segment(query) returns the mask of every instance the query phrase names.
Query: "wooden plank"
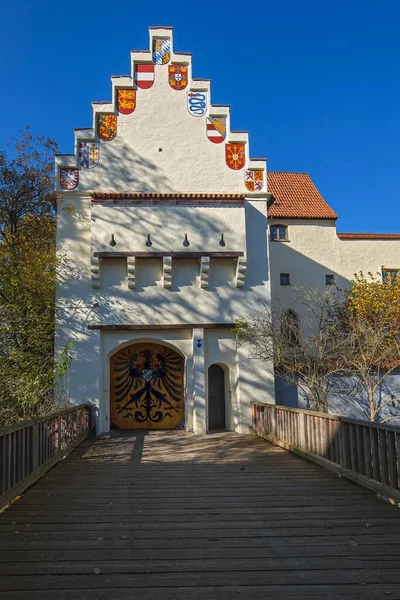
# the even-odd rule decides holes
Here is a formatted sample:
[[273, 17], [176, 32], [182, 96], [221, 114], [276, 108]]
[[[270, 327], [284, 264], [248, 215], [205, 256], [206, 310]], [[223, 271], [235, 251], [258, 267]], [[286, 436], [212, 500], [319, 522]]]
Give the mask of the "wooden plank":
[[329, 536], [326, 529], [323, 535], [299, 535], [285, 536], [277, 535], [265, 537], [207, 537], [200, 537], [175, 538], [171, 539], [165, 538], [153, 539], [130, 537], [126, 539], [120, 534], [113, 536], [109, 535], [103, 536], [99, 534], [89, 537], [78, 536], [74, 539], [56, 537], [56, 539], [50, 539], [38, 535], [26, 537], [21, 534], [2, 536], [0, 544], [2, 549], [13, 550], [56, 550], [76, 549], [89, 551], [93, 549], [112, 548], [124, 550], [128, 548], [139, 550], [146, 549], [174, 549], [197, 548], [243, 548], [298, 547], [324, 547], [347, 546], [362, 547], [367, 546], [375, 548], [377, 554], [386, 553], [385, 548], [389, 545], [393, 547], [393, 552], [398, 552], [399, 533], [376, 535], [365, 534], [361, 536], [345, 535]]
[[[136, 588], [134, 596], [135, 600], [203, 600], [207, 598], [217, 598], [221, 600], [231, 600], [237, 595], [243, 600], [264, 600], [269, 597], [278, 600], [298, 599], [303, 600], [323, 598], [327, 600], [360, 599], [360, 591], [356, 585], [344, 585], [330, 586], [317, 585], [309, 586], [265, 586], [255, 585], [250, 587], [244, 586], [197, 586], [193, 588], [188, 588], [184, 586], [144, 588]], [[57, 590], [57, 598], [61, 600], [110, 600], [111, 589], [95, 589], [95, 595], [90, 591], [77, 588], [73, 597], [70, 590]], [[387, 600], [389, 594], [395, 596], [398, 591], [397, 585], [383, 584], [370, 584], [362, 589], [362, 600]], [[54, 599], [54, 591], [43, 590], [29, 595], [30, 600]], [[132, 600], [132, 588], [118, 588], [118, 600]], [[23, 592], [16, 592], [11, 594], [13, 600], [27, 600]], [[6, 592], [6, 598], [11, 598]]]
[[343, 467], [339, 467], [330, 461], [320, 457], [310, 452], [305, 452], [301, 451], [296, 448], [286, 444], [277, 439], [266, 436], [267, 441], [272, 441], [276, 444], [296, 454], [330, 470], [335, 473], [359, 484], [377, 493], [382, 498], [391, 502], [400, 502], [400, 492], [382, 483], [372, 480], [349, 469], [344, 469]]
[[[196, 437], [185, 432], [153, 432], [140, 438], [136, 432], [126, 432], [121, 436], [86, 441], [0, 516], [0, 562], [2, 598], [54, 598], [68, 600], [115, 597], [154, 600], [246, 597], [252, 600], [259, 598], [357, 598], [368, 599], [367, 588], [372, 589], [371, 600], [390, 590], [400, 589], [400, 514], [396, 508], [381, 502], [366, 490], [259, 438], [228, 433]], [[283, 433], [297, 444], [297, 417], [283, 412], [280, 421]], [[77, 421], [69, 417], [66, 427], [70, 435], [76, 436]], [[325, 418], [318, 426], [321, 452], [324, 442]], [[272, 421], [274, 411], [268, 408], [260, 414]], [[335, 463], [314, 455], [319, 464]], [[50, 427], [50, 438], [54, 437], [54, 422]]]
[[109, 574], [115, 573], [120, 574], [140, 575], [147, 572], [153, 574], [162, 574], [169, 573], [178, 575], [184, 573], [189, 577], [194, 573], [203, 573], [205, 580], [212, 573], [225, 573], [225, 577], [242, 572], [254, 572], [255, 578], [267, 572], [277, 572], [281, 570], [294, 571], [318, 571], [323, 570], [341, 572], [358, 569], [381, 570], [395, 570], [400, 568], [400, 562], [399, 558], [359, 557], [336, 557], [334, 562], [331, 557], [308, 556], [308, 557], [248, 558], [223, 558], [211, 559], [207, 558], [187, 559], [181, 557], [178, 565], [176, 560], [160, 559], [156, 560], [152, 558], [144, 560], [138, 557], [134, 559], [100, 560], [94, 561], [89, 558], [79, 561], [68, 561], [60, 560], [28, 562], [2, 563], [1, 567], [2, 577], [13, 576], [35, 576], [48, 575], [52, 577], [70, 575], [76, 576], [85, 575], [91, 576], [96, 568], [100, 568], [102, 572]]
[[372, 479], [372, 461], [371, 446], [370, 427], [363, 427], [362, 431], [363, 441], [363, 445], [364, 449], [363, 454], [364, 463], [363, 468], [363, 474], [368, 478]]
[[[266, 571], [246, 571], [227, 573], [222, 571], [209, 573], [205, 577], [204, 573], [196, 573], [192, 572], [185, 575], [185, 586], [190, 587], [203, 586], [206, 580], [208, 586], [221, 585], [221, 580], [225, 585], [282, 585], [282, 580], [287, 585], [353, 584], [357, 582], [377, 584], [387, 583], [392, 584], [400, 584], [400, 570], [395, 568], [379, 569], [313, 570], [292, 569], [288, 570]], [[51, 581], [51, 589], [55, 590], [83, 588], [94, 590], [108, 588], [116, 590], [126, 587], [137, 588], [163, 586], [168, 587], [182, 585], [182, 577], [180, 573], [155, 573], [151, 572], [140, 574], [110, 574], [106, 573], [96, 574], [57, 575], [9, 576], [2, 577], [2, 590], [26, 591], [48, 589]]]
[[388, 465], [387, 446], [387, 439], [385, 430], [378, 430], [378, 437], [379, 457], [380, 471], [379, 475], [379, 479], [383, 484], [388, 485], [389, 483]]
[[388, 473], [388, 483], [392, 488], [399, 489], [398, 468], [397, 459], [396, 436], [394, 432], [389, 431], [386, 433], [387, 439], [387, 451]]
[[[360, 590], [360, 585], [346, 584], [301, 586], [295, 585], [269, 585], [235, 586], [219, 584], [215, 586], [203, 585], [187, 588], [182, 581], [178, 586], [168, 587], [149, 587], [135, 588], [134, 595], [135, 600], [201, 600], [218, 598], [218, 600], [231, 600], [237, 596], [242, 600], [265, 600], [271, 598], [275, 600], [286, 600], [290, 599], [303, 600], [314, 599], [339, 600], [387, 600], [388, 596], [394, 598], [399, 591], [398, 585], [386, 584], [367, 584]], [[113, 589], [108, 588], [102, 589], [96, 588], [94, 592], [87, 589], [77, 588], [73, 591], [69, 590], [57, 590], [57, 600], [109, 600], [113, 597]], [[48, 590], [33, 591], [29, 593], [29, 600], [54, 599], [54, 590]], [[118, 600], [132, 600], [132, 588], [118, 588]], [[26, 600], [26, 592], [5, 592], [4, 599], [21, 600]]]
[[133, 548], [126, 545], [121, 547], [103, 542], [102, 548], [92, 548], [89, 554], [86, 550], [78, 548], [72, 549], [54, 549], [18, 550], [0, 551], [0, 563], [25, 563], [42, 561], [61, 562], [112, 561], [128, 561], [139, 560], [144, 561], [151, 560], [158, 561], [166, 559], [176, 561], [228, 559], [232, 560], [280, 558], [286, 560], [301, 557], [329, 558], [333, 566], [333, 558], [353, 557], [362, 560], [366, 558], [372, 560], [393, 560], [393, 551], [399, 549], [399, 545], [380, 545], [378, 549], [370, 545], [353, 545], [347, 544], [328, 546], [269, 546], [248, 548], [244, 547], [226, 547], [181, 548], [169, 548], [167, 556], [164, 548], [142, 548], [139, 555], [137, 548]]

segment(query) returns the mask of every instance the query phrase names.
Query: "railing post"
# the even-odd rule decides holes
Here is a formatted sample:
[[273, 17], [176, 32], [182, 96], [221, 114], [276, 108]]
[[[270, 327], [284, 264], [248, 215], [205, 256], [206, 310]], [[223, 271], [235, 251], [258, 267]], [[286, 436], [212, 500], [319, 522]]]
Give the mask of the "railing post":
[[349, 435], [349, 431], [347, 425], [344, 421], [340, 421], [339, 438], [340, 436], [340, 466], [346, 469], [351, 468], [350, 463]]
[[58, 451], [61, 451], [62, 447], [62, 421], [61, 414], [59, 414], [57, 418], [57, 422], [58, 434], [57, 438], [58, 444]]
[[39, 466], [39, 423], [37, 423], [33, 425], [32, 430], [32, 472], [34, 472]]
[[301, 413], [297, 416], [299, 416], [299, 437], [300, 449], [304, 451], [306, 449], [305, 424], [305, 413]]

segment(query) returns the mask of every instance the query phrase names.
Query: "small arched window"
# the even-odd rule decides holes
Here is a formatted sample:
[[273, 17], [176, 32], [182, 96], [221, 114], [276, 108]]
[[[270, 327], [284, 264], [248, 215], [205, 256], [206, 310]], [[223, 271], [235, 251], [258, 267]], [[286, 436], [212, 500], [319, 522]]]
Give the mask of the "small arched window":
[[288, 230], [287, 226], [283, 225], [271, 225], [270, 228], [270, 239], [273, 241], [288, 241]]

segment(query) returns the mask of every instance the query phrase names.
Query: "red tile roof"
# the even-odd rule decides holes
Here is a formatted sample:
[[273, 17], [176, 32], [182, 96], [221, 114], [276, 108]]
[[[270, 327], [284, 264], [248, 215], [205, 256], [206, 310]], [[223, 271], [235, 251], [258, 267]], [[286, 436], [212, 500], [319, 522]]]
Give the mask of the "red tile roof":
[[269, 206], [268, 213], [269, 218], [290, 218], [313, 219], [336, 219], [339, 217], [329, 206], [322, 197], [307, 173], [275, 172], [268, 172], [267, 178], [268, 184], [268, 191], [272, 194], [273, 198]]
[[400, 233], [336, 233], [340, 240], [400, 240]]

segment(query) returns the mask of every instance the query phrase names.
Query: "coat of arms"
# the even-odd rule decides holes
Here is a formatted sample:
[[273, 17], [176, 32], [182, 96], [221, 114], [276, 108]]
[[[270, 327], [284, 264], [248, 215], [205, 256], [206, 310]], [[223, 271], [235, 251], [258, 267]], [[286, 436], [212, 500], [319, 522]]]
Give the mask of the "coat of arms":
[[131, 114], [135, 110], [136, 106], [136, 90], [132, 89], [117, 89], [117, 109], [120, 114], [126, 114], [124, 115]]
[[60, 168], [59, 179], [62, 189], [67, 190], [74, 190], [77, 186], [79, 182], [79, 170], [76, 168]]
[[110, 414], [113, 424], [122, 429], [154, 429], [159, 428], [168, 429], [177, 427], [184, 417], [183, 384], [183, 358], [171, 349], [157, 344], [147, 343], [140, 343], [123, 349], [111, 358], [111, 393]]
[[226, 162], [227, 166], [234, 170], [239, 170], [243, 168], [245, 164], [246, 157], [245, 156], [245, 143], [229, 143], [225, 145], [226, 157]]
[[188, 81], [188, 67], [185, 65], [170, 65], [168, 68], [169, 82], [170, 86], [174, 89], [179, 90], [186, 88]]
[[188, 108], [189, 113], [196, 117], [204, 116], [207, 110], [207, 92], [199, 92], [189, 91], [187, 96]]
[[107, 114], [97, 114], [97, 132], [100, 139], [104, 141], [112, 141], [116, 137], [117, 133], [117, 118], [115, 115]]
[[166, 64], [170, 61], [171, 55], [171, 43], [169, 39], [162, 39], [154, 38], [153, 41], [153, 62], [159, 65]]
[[251, 169], [245, 171], [245, 185], [247, 189], [251, 192], [258, 192], [262, 190], [264, 186], [264, 171], [259, 169], [255, 170]]
[[79, 141], [79, 162], [82, 167], [88, 169], [94, 168], [98, 164], [99, 160], [99, 144], [95, 142], [91, 142]]
[[149, 89], [154, 84], [155, 76], [155, 69], [153, 64], [135, 64], [135, 81], [138, 88], [145, 89]]
[[226, 117], [213, 117], [209, 116], [211, 117], [207, 117], [207, 136], [210, 141], [214, 143], [220, 143], [224, 141], [226, 137]]

